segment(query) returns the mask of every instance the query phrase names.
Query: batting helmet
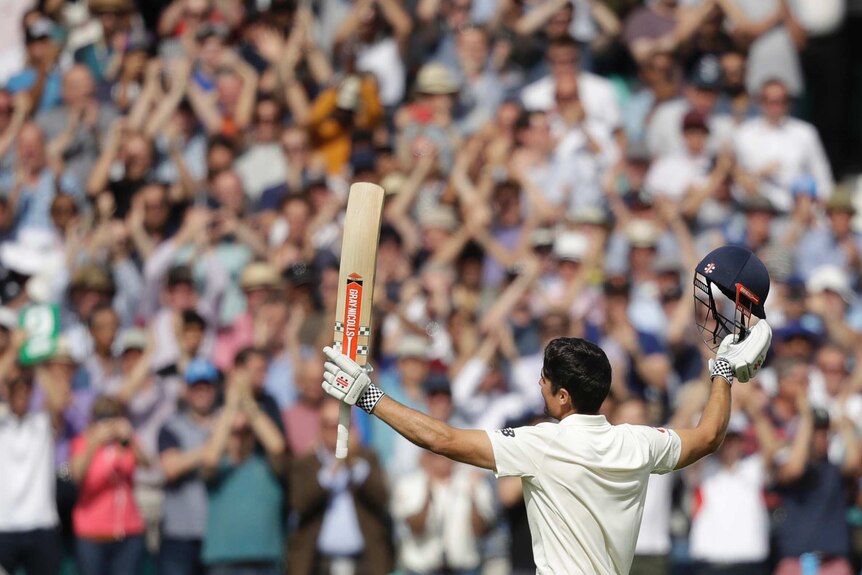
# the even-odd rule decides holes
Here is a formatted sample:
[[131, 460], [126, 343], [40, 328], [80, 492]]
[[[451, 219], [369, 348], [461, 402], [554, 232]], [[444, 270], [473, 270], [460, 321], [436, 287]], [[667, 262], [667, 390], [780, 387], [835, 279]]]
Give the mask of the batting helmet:
[[[756, 255], [746, 248], [738, 246], [723, 246], [712, 251], [704, 257], [696, 267], [694, 275], [694, 293], [696, 322], [707, 345], [714, 350], [728, 334], [735, 333], [742, 339], [746, 336], [752, 314], [758, 318], [765, 319], [764, 305], [770, 289], [770, 279], [766, 268]], [[725, 296], [727, 300], [715, 301], [716, 291]], [[735, 304], [735, 309], [729, 307], [731, 302]]]

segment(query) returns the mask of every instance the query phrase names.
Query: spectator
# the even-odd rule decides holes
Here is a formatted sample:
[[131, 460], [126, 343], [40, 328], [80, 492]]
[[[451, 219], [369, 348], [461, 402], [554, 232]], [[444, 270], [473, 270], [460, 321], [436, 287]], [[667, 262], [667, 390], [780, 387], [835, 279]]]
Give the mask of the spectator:
[[14, 365], [12, 355], [7, 351], [1, 360], [4, 364], [2, 394], [8, 403], [9, 411], [0, 415], [0, 465], [4, 470], [4, 487], [0, 492], [0, 568], [11, 574], [22, 568], [26, 574], [59, 574], [62, 557], [58, 515], [55, 503], [54, 443], [52, 424], [62, 410], [61, 404], [48, 400], [45, 410], [29, 411], [34, 382], [32, 370]]
[[60, 102], [61, 80], [56, 64], [59, 49], [54, 40], [55, 27], [52, 21], [37, 11], [31, 10], [24, 17], [26, 60], [25, 68], [8, 79], [6, 86], [12, 93], [26, 92], [33, 103], [33, 109], [40, 112], [49, 110]]
[[298, 526], [289, 539], [287, 557], [290, 572], [305, 575], [345, 570], [380, 575], [389, 573], [393, 566], [393, 553], [387, 518], [388, 493], [382, 470], [374, 453], [354, 443], [350, 448], [348, 460], [343, 464], [334, 458], [339, 407], [337, 402], [325, 399], [320, 409], [320, 441], [314, 451], [296, 460], [291, 467], [289, 483], [291, 506], [297, 516]]
[[132, 427], [120, 403], [104, 395], [95, 401], [92, 408], [91, 422], [86, 431], [72, 442], [72, 477], [79, 486], [79, 496], [73, 512], [78, 567], [83, 575], [96, 575], [107, 572], [138, 573], [143, 561], [145, 525], [133, 496], [135, 470], [138, 465], [148, 465], [149, 461], [138, 446]]
[[[825, 411], [811, 408], [802, 389], [797, 398], [799, 414], [797, 429], [785, 458], [776, 463], [775, 471], [785, 519], [777, 526], [777, 544], [780, 561], [775, 572], [780, 575], [799, 571], [806, 554], [812, 554], [820, 564], [820, 571], [849, 575], [852, 571], [849, 562], [849, 531], [844, 518], [846, 495], [843, 478], [856, 476], [860, 463], [859, 442], [851, 422], [843, 417], [834, 423]], [[842, 462], [831, 462], [827, 456], [830, 430], [841, 434], [845, 438], [846, 451]]]
[[605, 78], [579, 70], [579, 47], [573, 38], [564, 36], [549, 43], [545, 53], [550, 69], [550, 74], [524, 87], [521, 93], [521, 99], [526, 109], [548, 111], [553, 107], [556, 84], [561, 76], [574, 74], [577, 78], [578, 91], [586, 117], [603, 125], [609, 130], [615, 129], [621, 124], [618, 102], [612, 85]]
[[657, 52], [672, 52], [688, 41], [714, 9], [715, 2], [706, 1], [693, 6], [679, 6], [678, 0], [659, 0], [633, 10], [626, 19], [621, 37], [636, 61], [643, 62]]
[[16, 232], [27, 229], [51, 230], [50, 210], [53, 199], [58, 192], [66, 193], [79, 200], [83, 197], [78, 183], [70, 174], [61, 174], [49, 162], [43, 134], [36, 124], [28, 122], [21, 129], [18, 135], [16, 153], [18, 167], [14, 174], [6, 174], [0, 181], [0, 187], [6, 191], [11, 212], [14, 216]]
[[745, 121], [734, 134], [735, 151], [742, 167], [753, 175], [761, 184], [763, 194], [768, 196], [779, 211], [786, 212], [791, 208], [790, 188], [794, 181], [806, 175], [813, 178], [815, 183], [815, 197], [824, 201], [831, 196], [833, 187], [832, 173], [819, 137], [813, 127], [808, 123], [788, 116], [790, 97], [787, 85], [780, 80], [770, 80], [763, 83], [759, 90], [761, 117]]
[[192, 361], [185, 372], [185, 380], [187, 387], [185, 391], [186, 409], [176, 414], [161, 427], [158, 439], [159, 457], [165, 480], [165, 503], [159, 552], [159, 572], [167, 575], [203, 575], [204, 567], [201, 561], [201, 552], [207, 521], [207, 494], [206, 487], [199, 473], [203, 465], [206, 448], [212, 427], [219, 381], [219, 375], [214, 365], [206, 359], [199, 358]]
[[748, 0], [731, 0], [722, 4], [732, 29], [748, 47], [748, 60], [746, 82], [749, 92], [756, 93], [769, 79], [778, 78], [785, 85], [792, 96], [798, 96], [804, 88], [801, 67], [798, 52], [805, 44], [805, 32], [796, 18], [795, 10], [787, 0], [772, 0], [765, 2], [759, 2]]
[[302, 359], [299, 364], [296, 382], [298, 395], [297, 400], [282, 412], [282, 417], [290, 453], [297, 457], [301, 457], [309, 454], [320, 441], [320, 410], [324, 396], [319, 382], [323, 361], [320, 356], [314, 355]]
[[62, 83], [62, 105], [38, 114], [37, 121], [54, 155], [61, 161], [65, 169], [80, 183], [84, 183], [99, 158], [99, 144], [101, 139], [107, 136], [117, 117], [117, 113], [113, 106], [96, 100], [96, 86], [92, 71], [83, 65], [75, 65], [64, 73]]
[[733, 126], [731, 118], [718, 112], [716, 107], [720, 85], [720, 79], [718, 66], [700, 65], [692, 73], [684, 87], [682, 97], [665, 102], [657, 106], [652, 116], [648, 119], [646, 129], [646, 144], [650, 153], [655, 156], [684, 152], [686, 148], [684, 133], [684, 121], [686, 114], [692, 111], [698, 113], [707, 125], [709, 137], [706, 148], [713, 153], [718, 152], [729, 143]]
[[[264, 575], [280, 573], [283, 540], [281, 515], [283, 496], [279, 477], [284, 471], [284, 455], [285, 445], [281, 431], [259, 407], [253, 396], [247, 373], [244, 369], [228, 385], [225, 392], [226, 400], [210, 437], [204, 448], [202, 473], [207, 483], [208, 508], [202, 555], [208, 573], [232, 573], [239, 569], [249, 573]], [[255, 449], [256, 443], [262, 446], [262, 453]], [[246, 497], [250, 492], [256, 495], [251, 500]]]
[[284, 180], [288, 167], [278, 143], [281, 132], [282, 111], [276, 99], [261, 98], [256, 101], [253, 121], [253, 140], [243, 155], [236, 161], [236, 170], [243, 182], [243, 186], [249, 202], [254, 206], [265, 190]]
[[420, 468], [398, 479], [393, 489], [393, 515], [401, 524], [401, 535], [399, 562], [409, 574], [435, 573], [446, 570], [457, 574], [473, 573], [480, 563], [479, 546], [481, 536], [488, 530], [494, 518], [492, 493], [484, 475], [478, 472], [461, 468], [455, 463], [434, 454], [423, 453], [420, 457]]
[[[707, 574], [718, 572], [768, 574], [766, 562], [769, 552], [769, 529], [767, 507], [762, 494], [768, 480], [768, 467], [776, 448], [770, 423], [761, 409], [760, 401], [767, 399], [756, 391], [747, 389], [743, 405], [746, 414], [754, 419], [754, 426], [758, 433], [760, 452], [745, 456], [746, 415], [739, 411], [734, 413], [725, 441], [720, 449], [718, 461], [710, 459], [693, 471], [687, 479], [694, 485], [696, 506], [692, 513], [691, 540], [691, 556], [698, 563], [697, 572]], [[734, 501], [734, 506], [728, 506], [727, 501]]]
[[826, 219], [823, 225], [810, 228], [801, 238], [795, 254], [796, 272], [804, 279], [808, 279], [817, 266], [832, 264], [851, 273], [853, 277], [858, 277], [862, 263], [859, 256], [862, 245], [862, 234], [854, 230], [851, 224], [852, 218], [857, 212], [851, 196], [845, 190], [839, 190], [825, 203]]

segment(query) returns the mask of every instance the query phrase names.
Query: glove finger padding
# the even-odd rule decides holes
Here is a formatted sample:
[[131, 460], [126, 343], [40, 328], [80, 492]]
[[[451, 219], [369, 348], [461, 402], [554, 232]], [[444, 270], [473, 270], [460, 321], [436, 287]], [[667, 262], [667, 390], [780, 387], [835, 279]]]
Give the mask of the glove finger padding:
[[359, 374], [364, 372], [364, 369], [346, 355], [328, 346], [323, 350], [328, 359], [337, 365], [337, 368], [355, 378]]
[[717, 354], [717, 359], [724, 359], [730, 364], [737, 380], [744, 383], [755, 377], [764, 361], [772, 339], [772, 330], [766, 321], [760, 320], [750, 331], [747, 337], [741, 342], [733, 344], [732, 336], [727, 336], [721, 345]]

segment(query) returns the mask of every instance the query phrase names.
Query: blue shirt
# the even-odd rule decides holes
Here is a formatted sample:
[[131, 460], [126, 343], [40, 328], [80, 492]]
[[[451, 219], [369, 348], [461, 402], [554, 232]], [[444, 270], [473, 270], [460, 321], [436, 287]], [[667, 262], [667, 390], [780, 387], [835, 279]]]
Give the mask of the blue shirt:
[[[61, 77], [58, 72], [54, 71], [48, 73], [43, 86], [41, 99], [36, 111], [41, 112], [52, 108], [60, 104], [61, 100]], [[12, 94], [23, 91], [28, 90], [34, 86], [38, 78], [36, 70], [32, 68], [26, 68], [26, 69], [10, 78], [5, 86]]]
[[[19, 197], [15, 223], [16, 233], [25, 228], [34, 228], [48, 230], [53, 230], [53, 224], [50, 217], [50, 208], [58, 189], [64, 193], [73, 196], [80, 206], [83, 195], [77, 181], [70, 174], [63, 174], [56, 183], [53, 173], [47, 168], [42, 170], [36, 183], [22, 186]], [[0, 176], [0, 188], [7, 197], [14, 184], [14, 174], [6, 173]]]
[[[800, 277], [807, 280], [815, 269], [824, 265], [833, 265], [849, 270], [849, 263], [845, 252], [840, 246], [832, 231], [826, 227], [809, 231], [801, 238], [795, 254], [796, 272]], [[852, 232], [852, 237], [858, 249], [862, 254], [862, 234]], [[853, 277], [857, 276], [854, 271]]]
[[283, 499], [281, 485], [263, 455], [253, 454], [237, 466], [224, 457], [220, 465], [217, 474], [208, 484], [208, 514], [202, 554], [202, 561], [208, 565], [223, 563], [248, 562], [265, 562], [278, 563], [282, 557], [283, 535], [282, 507]]

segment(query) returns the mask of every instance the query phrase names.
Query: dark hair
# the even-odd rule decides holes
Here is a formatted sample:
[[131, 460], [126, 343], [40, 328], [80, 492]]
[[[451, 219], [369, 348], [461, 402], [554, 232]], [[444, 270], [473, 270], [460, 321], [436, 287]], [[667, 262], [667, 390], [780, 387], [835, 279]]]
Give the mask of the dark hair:
[[244, 367], [253, 356], [257, 356], [267, 360], [268, 354], [263, 349], [254, 347], [245, 347], [236, 354], [234, 361], [235, 366], [240, 367]]
[[563, 388], [569, 393], [574, 407], [579, 414], [596, 414], [609, 393], [611, 382], [611, 367], [608, 359], [603, 350], [594, 344], [580, 338], [568, 337], [560, 337], [551, 341], [545, 348], [542, 374], [549, 382], [554, 393]]
[[182, 312], [182, 324], [183, 328], [196, 327], [200, 328], [202, 330], [206, 330], [206, 321], [200, 314], [193, 310], [186, 310]]

